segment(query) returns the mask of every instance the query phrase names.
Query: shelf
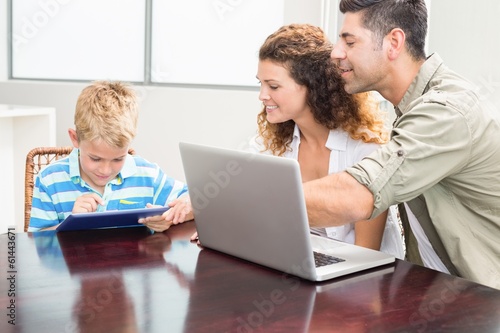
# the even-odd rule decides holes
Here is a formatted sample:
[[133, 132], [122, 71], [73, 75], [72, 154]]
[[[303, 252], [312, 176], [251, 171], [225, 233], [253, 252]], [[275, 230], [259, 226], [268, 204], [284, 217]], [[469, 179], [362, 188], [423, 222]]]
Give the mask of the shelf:
[[56, 146], [56, 117], [55, 108], [30, 106], [0, 104], [0, 152], [2, 159], [0, 166], [0, 182], [2, 186], [0, 193], [0, 199], [3, 209], [3, 217], [0, 221], [0, 233], [5, 233], [9, 227], [15, 227], [17, 232], [22, 232], [24, 227], [24, 180], [26, 155], [33, 147]]

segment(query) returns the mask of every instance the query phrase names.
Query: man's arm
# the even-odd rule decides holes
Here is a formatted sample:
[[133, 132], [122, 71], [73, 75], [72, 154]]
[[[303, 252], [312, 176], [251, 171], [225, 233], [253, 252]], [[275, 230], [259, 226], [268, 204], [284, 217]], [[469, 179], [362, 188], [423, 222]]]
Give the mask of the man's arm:
[[323, 227], [336, 226], [367, 219], [372, 215], [374, 200], [372, 193], [363, 185], [362, 185], [346, 172], [342, 172], [329, 175], [325, 177], [304, 183], [303, 187], [310, 225], [312, 227]]

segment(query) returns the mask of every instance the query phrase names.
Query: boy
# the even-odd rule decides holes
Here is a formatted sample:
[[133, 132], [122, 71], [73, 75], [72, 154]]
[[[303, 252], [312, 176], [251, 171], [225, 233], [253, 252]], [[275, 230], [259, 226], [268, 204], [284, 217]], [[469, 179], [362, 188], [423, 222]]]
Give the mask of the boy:
[[34, 231], [55, 229], [69, 214], [76, 213], [128, 209], [168, 205], [172, 208], [160, 216], [149, 217], [140, 221], [154, 231], [164, 231], [174, 224], [180, 223], [193, 218], [192, 208], [187, 196], [187, 186], [183, 183], [167, 176], [158, 166], [138, 156], [128, 154], [129, 147], [136, 134], [138, 115], [138, 106], [135, 93], [128, 85], [118, 82], [98, 81], [83, 89], [78, 99], [74, 117], [75, 129], [70, 128], [68, 132], [74, 148], [69, 156], [52, 163], [39, 173], [35, 181], [33, 200], [29, 231]]

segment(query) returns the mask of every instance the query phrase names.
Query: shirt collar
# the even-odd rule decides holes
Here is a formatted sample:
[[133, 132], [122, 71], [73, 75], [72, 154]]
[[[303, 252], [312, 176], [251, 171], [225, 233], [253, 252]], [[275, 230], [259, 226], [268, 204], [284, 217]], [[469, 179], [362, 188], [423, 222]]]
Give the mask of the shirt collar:
[[421, 67], [417, 75], [409, 87], [400, 103], [396, 106], [395, 110], [398, 116], [399, 116], [407, 112], [410, 108], [408, 107], [412, 102], [418, 98], [423, 95], [428, 88], [428, 84], [431, 79], [439, 68], [443, 63], [442, 59], [440, 57], [437, 53], [430, 55]]
[[70, 176], [73, 181], [78, 180], [80, 177], [79, 162], [79, 150], [78, 148], [74, 148], [70, 154], [69, 157], [69, 168]]
[[[347, 147], [348, 137], [348, 133], [341, 129], [336, 129], [334, 130], [330, 130], [325, 146], [330, 150], [346, 151]], [[296, 145], [293, 146], [292, 149], [297, 148], [300, 143], [300, 130], [296, 123], [293, 134], [294, 138], [293, 142], [296, 142]]]

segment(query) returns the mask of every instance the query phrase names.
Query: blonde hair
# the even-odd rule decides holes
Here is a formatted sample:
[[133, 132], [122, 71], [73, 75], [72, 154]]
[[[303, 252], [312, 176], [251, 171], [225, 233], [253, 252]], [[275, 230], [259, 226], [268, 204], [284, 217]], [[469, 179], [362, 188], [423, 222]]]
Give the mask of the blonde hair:
[[129, 85], [121, 82], [97, 81], [83, 89], [77, 101], [74, 118], [75, 127], [79, 142], [84, 141], [98, 142], [102, 141], [113, 147], [120, 148], [127, 147], [135, 137], [138, 118], [138, 105], [135, 92]]

